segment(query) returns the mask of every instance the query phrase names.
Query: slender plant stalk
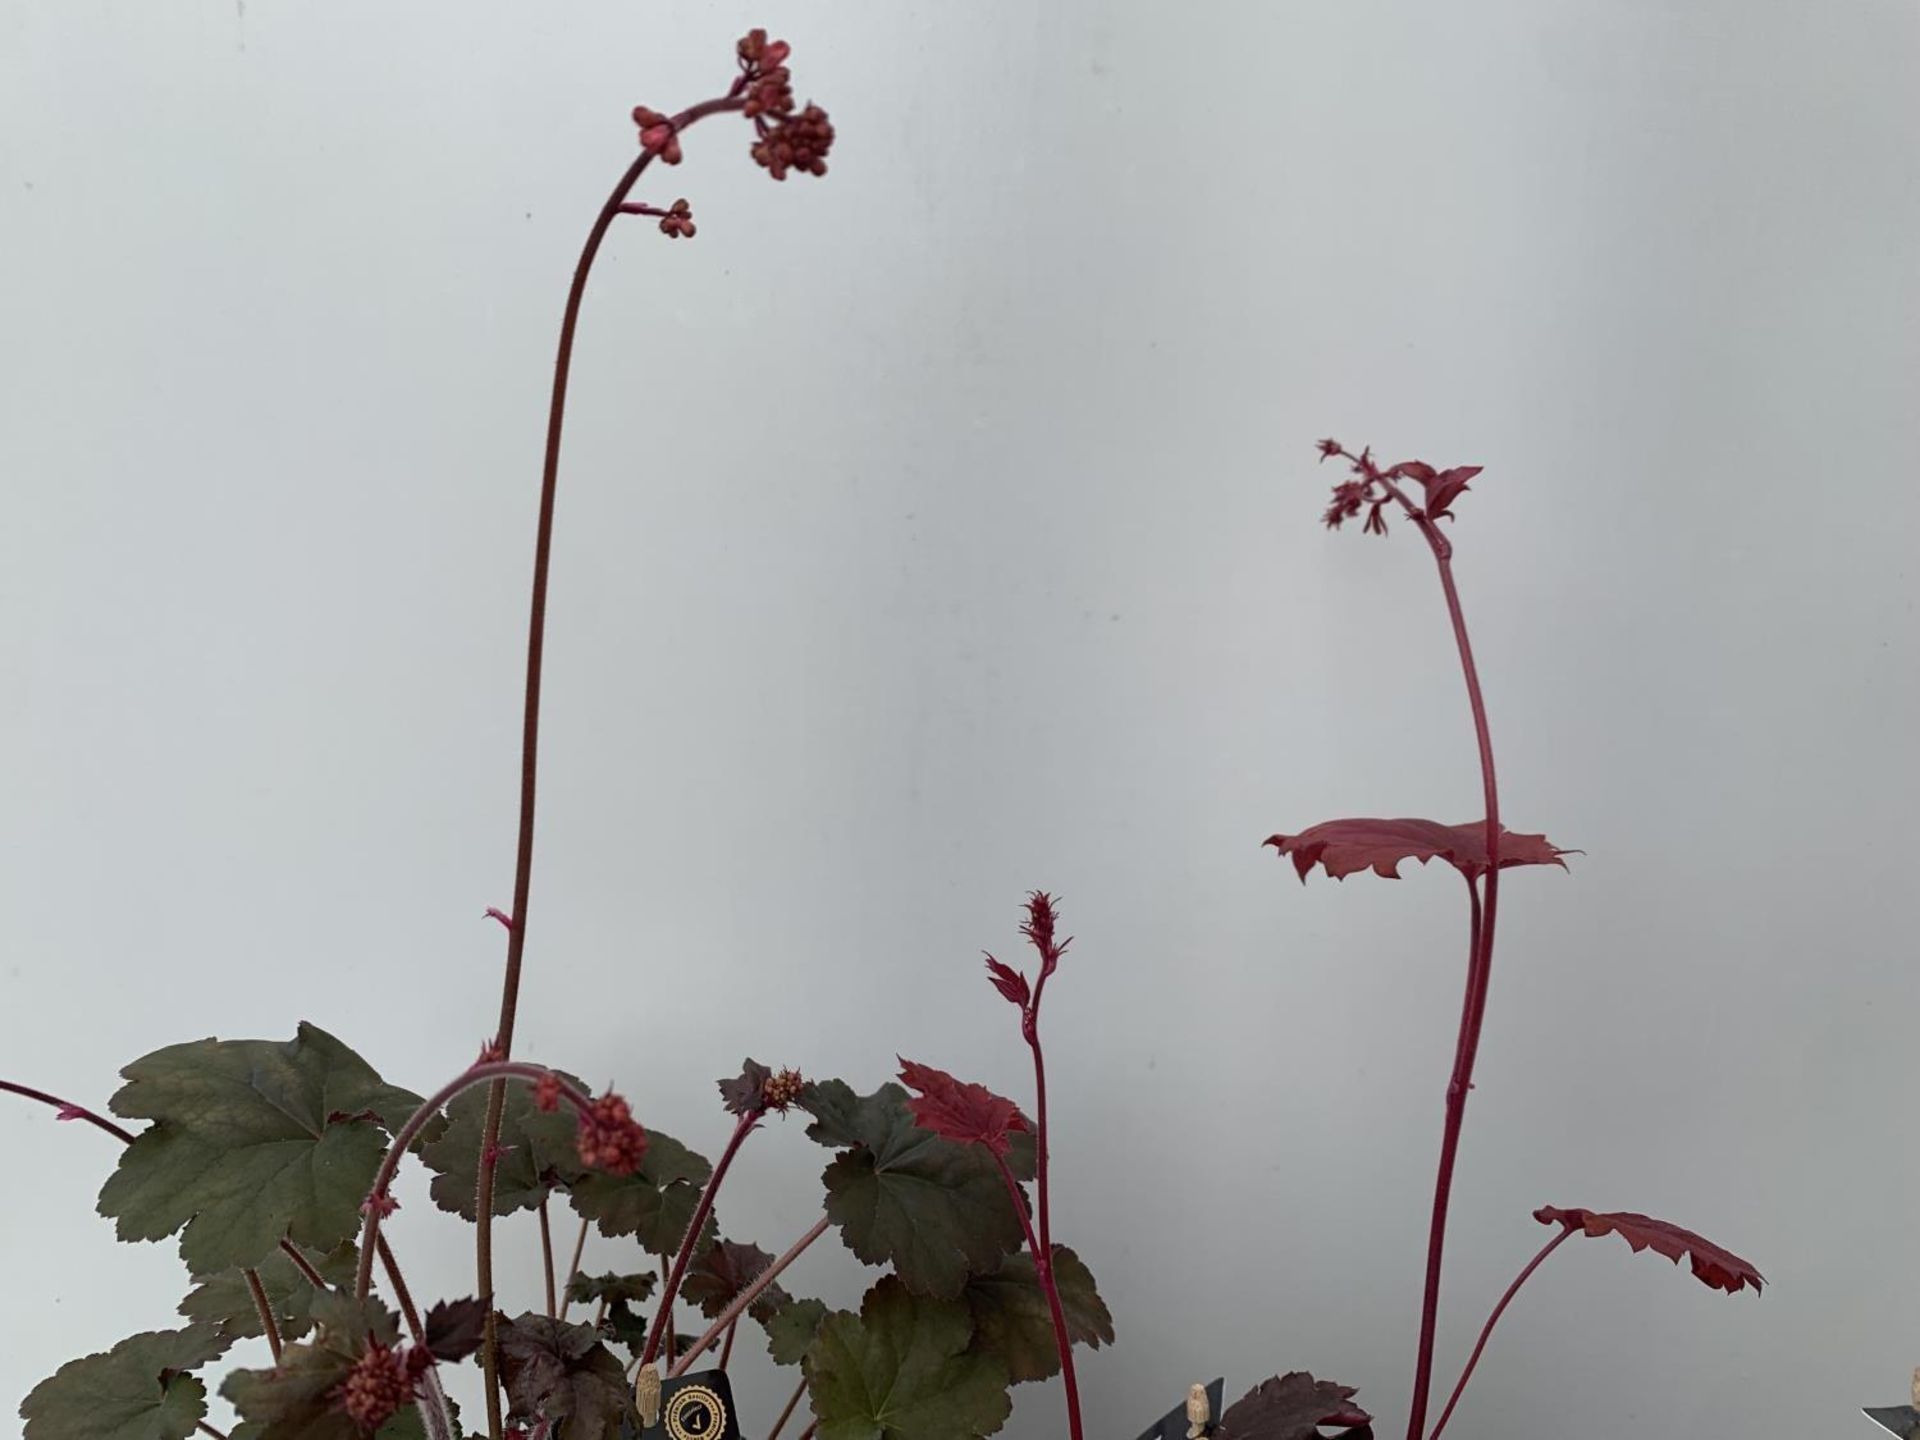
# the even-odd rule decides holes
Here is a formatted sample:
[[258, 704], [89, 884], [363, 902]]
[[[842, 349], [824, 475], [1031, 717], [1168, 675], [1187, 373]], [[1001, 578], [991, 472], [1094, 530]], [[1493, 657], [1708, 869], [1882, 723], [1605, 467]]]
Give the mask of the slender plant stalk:
[[202, 1421], [197, 1423], [197, 1430], [215, 1440], [228, 1440], [227, 1434], [206, 1422]]
[[376, 1250], [414, 1343], [425, 1346], [425, 1334], [418, 1311], [385, 1235], [381, 1233], [376, 1238]]
[[739, 1321], [737, 1316], [728, 1324], [724, 1337], [718, 1367], [722, 1372], [727, 1371], [736, 1336]]
[[716, 1195], [745, 1139], [757, 1126], [758, 1114], [749, 1113], [739, 1117], [733, 1132], [702, 1193], [666, 1280], [660, 1304], [640, 1359], [642, 1366], [654, 1360], [659, 1351], [663, 1332], [671, 1332], [671, 1310], [679, 1291], [694, 1248], [711, 1212]]
[[[575, 336], [588, 278], [604, 239], [632, 189], [652, 161], [655, 151], [643, 150], [623, 172], [593, 222], [576, 263], [563, 314], [551, 390], [531, 582], [523, 710], [520, 796], [513, 895], [499, 1015], [494, 1045], [498, 1059], [511, 1056], [529, 913], [537, 794], [537, 765], [546, 618], [560, 452]], [[502, 1440], [503, 1431], [493, 1293], [492, 1219], [493, 1165], [505, 1099], [504, 1083], [491, 1088], [483, 1128], [476, 1200], [476, 1284], [486, 1308], [482, 1352], [489, 1440]], [[670, 126], [677, 134], [706, 116], [745, 108], [742, 96], [731, 95], [698, 104], [671, 118]]]
[[257, 1270], [252, 1267], [244, 1267], [243, 1275], [258, 1313], [274, 1361], [278, 1365], [283, 1349], [283, 1342], [273, 1308]]
[[[670, 1374], [675, 1358], [676, 1338], [674, 1326], [669, 1318], [666, 1335], [664, 1360], [665, 1366]], [[670, 1272], [670, 1258], [664, 1255], [660, 1257], [659, 1271], [663, 1292]], [[639, 1368], [640, 1360], [636, 1357], [633, 1363], [635, 1371]], [[671, 1305], [663, 1305], [662, 1309], [670, 1312]]]
[[803, 1376], [768, 1433], [767, 1440], [778, 1440], [778, 1436], [806, 1393], [807, 1383]]
[[538, 1218], [547, 1314], [549, 1318], [557, 1318], [559, 1313], [555, 1282], [554, 1259], [548, 1199], [543, 1193], [538, 1208]]
[[698, 1355], [704, 1352], [721, 1332], [735, 1323], [760, 1295], [826, 1231], [830, 1223], [829, 1218], [823, 1214], [812, 1227], [741, 1290], [688, 1352], [678, 1366], [669, 1365], [669, 1374], [676, 1375], [683, 1373]]
[[1547, 1258], [1575, 1231], [1568, 1225], [1547, 1242], [1519, 1273], [1499, 1299], [1489, 1316], [1454, 1388], [1428, 1439], [1438, 1440], [1455, 1409], [1498, 1321], [1519, 1290]]
[[570, 1292], [573, 1278], [580, 1273], [580, 1268], [591, 1222], [587, 1219], [583, 1219], [579, 1226], [568, 1267], [565, 1286], [563, 1286], [558, 1318], [564, 1321], [572, 1302]]
[[818, 1427], [817, 1419], [808, 1424], [800, 1433], [796, 1440], [813, 1440]]
[[1072, 1440], [1084, 1440], [1079, 1396], [1070, 1336], [1057, 1288], [1053, 1281], [1051, 1252], [1042, 1250], [1040, 1240], [1028, 1215], [1017, 1183], [1003, 1156], [990, 1150], [1002, 1176], [1015, 1212], [1019, 1216], [1036, 1269], [1036, 1275], [1047, 1298], [1061, 1364]]
[[1446, 1224], [1456, 1158], [1484, 1017], [1491, 969], [1499, 887], [1499, 803], [1489, 722], [1465, 619], [1452, 569], [1452, 545], [1434, 523], [1388, 481], [1387, 486], [1409, 513], [1434, 554], [1455, 639], [1476, 734], [1484, 792], [1487, 868], [1473, 906], [1471, 960], [1453, 1070], [1448, 1083], [1442, 1145], [1434, 1192], [1414, 1388], [1409, 1414], [1408, 1440], [1422, 1440], [1429, 1405]]
[[[136, 1137], [121, 1126], [90, 1110], [53, 1094], [0, 1078], [0, 1092], [15, 1094], [55, 1109], [61, 1118], [82, 1120], [126, 1144], [132, 1144]], [[329, 1285], [290, 1241], [282, 1238], [278, 1247], [317, 1290], [325, 1290]]]

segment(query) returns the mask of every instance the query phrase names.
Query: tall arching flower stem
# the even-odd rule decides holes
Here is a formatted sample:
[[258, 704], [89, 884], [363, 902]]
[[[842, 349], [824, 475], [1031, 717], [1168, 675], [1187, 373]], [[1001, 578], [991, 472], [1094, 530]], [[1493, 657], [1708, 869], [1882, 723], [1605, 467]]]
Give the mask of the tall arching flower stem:
[[[681, 133], [700, 120], [726, 112], [748, 116], [754, 128], [753, 158], [777, 181], [794, 172], [822, 175], [835, 132], [825, 112], [813, 105], [797, 108], [787, 67], [789, 46], [757, 28], [737, 45], [739, 72], [726, 93], [668, 116], [639, 106], [633, 112], [642, 151], [623, 171], [594, 220], [578, 257], [563, 313], [551, 391], [531, 583], [522, 734], [520, 799], [511, 914], [489, 911], [507, 925], [508, 941], [497, 1030], [484, 1058], [505, 1061], [511, 1054], [529, 915], [537, 788], [537, 765], [545, 627], [559, 461], [575, 335], [589, 276], [609, 228], [622, 213], [658, 217], [660, 231], [675, 239], [695, 234], [691, 210], [684, 198], [664, 209], [628, 200], [635, 185], [656, 158], [672, 166], [681, 162]], [[504, 1080], [491, 1087], [483, 1127], [476, 1195], [476, 1282], [486, 1309], [482, 1354], [490, 1440], [502, 1438], [493, 1283], [492, 1229], [493, 1167], [504, 1103]]]

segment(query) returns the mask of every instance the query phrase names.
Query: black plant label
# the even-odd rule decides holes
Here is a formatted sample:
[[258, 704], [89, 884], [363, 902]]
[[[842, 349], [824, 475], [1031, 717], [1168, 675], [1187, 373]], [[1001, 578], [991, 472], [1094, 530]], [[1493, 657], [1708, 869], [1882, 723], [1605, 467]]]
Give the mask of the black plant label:
[[731, 1389], [725, 1371], [711, 1370], [667, 1379], [662, 1383], [660, 1416], [657, 1423], [639, 1433], [643, 1440], [740, 1440], [741, 1435]]

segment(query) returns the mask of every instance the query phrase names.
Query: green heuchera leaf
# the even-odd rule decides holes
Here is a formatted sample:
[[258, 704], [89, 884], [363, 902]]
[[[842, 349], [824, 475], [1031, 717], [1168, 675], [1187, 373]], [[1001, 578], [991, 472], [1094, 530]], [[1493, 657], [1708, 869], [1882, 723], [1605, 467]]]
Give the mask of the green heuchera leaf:
[[576, 1303], [600, 1300], [645, 1302], [659, 1283], [659, 1275], [649, 1272], [633, 1274], [604, 1273], [598, 1276], [589, 1276], [577, 1271], [569, 1281], [566, 1290], [567, 1298]]
[[[240, 1267], [201, 1280], [179, 1305], [179, 1313], [190, 1319], [213, 1322], [228, 1340], [260, 1336], [263, 1332], [257, 1308]], [[311, 1328], [310, 1308], [315, 1289], [284, 1252], [277, 1249], [256, 1268], [274, 1311], [284, 1340], [298, 1340]], [[305, 1250], [301, 1252], [330, 1285], [348, 1286], [354, 1280], [356, 1249], [350, 1241], [325, 1254]]]
[[[712, 1169], [706, 1159], [663, 1132], [649, 1129], [647, 1151], [638, 1170], [630, 1176], [615, 1176], [602, 1171], [589, 1172], [570, 1186], [570, 1198], [574, 1209], [607, 1236], [636, 1235], [649, 1254], [673, 1254], [678, 1250]], [[703, 1230], [702, 1243], [709, 1243], [716, 1232], [711, 1221]]]
[[34, 1388], [20, 1405], [25, 1440], [186, 1440], [206, 1414], [206, 1387], [188, 1372], [216, 1359], [231, 1343], [213, 1324], [194, 1324], [178, 1330], [147, 1332], [125, 1339], [107, 1351], [68, 1362]]
[[122, 1071], [128, 1082], [110, 1101], [116, 1114], [155, 1122], [126, 1148], [99, 1196], [100, 1213], [116, 1218], [122, 1240], [160, 1240], [181, 1230], [181, 1254], [195, 1276], [263, 1262], [285, 1237], [312, 1250], [329, 1251], [352, 1235], [387, 1142], [382, 1126], [393, 1131], [419, 1106], [419, 1097], [385, 1083], [366, 1062], [328, 1033], [304, 1022], [291, 1042], [204, 1040], [168, 1047], [135, 1061]]
[[501, 1369], [514, 1418], [534, 1423], [543, 1417], [556, 1422], [556, 1432], [567, 1440], [618, 1440], [622, 1421], [633, 1409], [622, 1363], [598, 1341], [591, 1327], [571, 1324], [530, 1312], [510, 1321], [499, 1316], [497, 1326]]
[[1011, 1412], [1007, 1372], [998, 1357], [968, 1350], [974, 1328], [965, 1303], [915, 1294], [891, 1275], [867, 1293], [859, 1316], [837, 1311], [826, 1318], [806, 1360], [806, 1373], [820, 1440], [971, 1440], [996, 1433]]
[[[974, 1321], [973, 1350], [998, 1355], [1015, 1383], [1048, 1379], [1061, 1369], [1048, 1301], [1038, 1282], [1030, 1254], [1010, 1257], [997, 1274], [970, 1279], [965, 1297]], [[1073, 1250], [1063, 1245], [1054, 1245], [1054, 1276], [1071, 1340], [1095, 1349], [1115, 1341], [1112, 1317], [1096, 1288], [1094, 1278]]]
[[[350, 1296], [332, 1290], [314, 1299], [311, 1318], [318, 1328], [312, 1340], [286, 1346], [278, 1363], [270, 1369], [241, 1370], [228, 1374], [220, 1393], [234, 1405], [245, 1424], [233, 1433], [237, 1440], [365, 1440], [365, 1436], [337, 1404], [337, 1391], [371, 1339], [391, 1346], [398, 1336], [397, 1318], [376, 1301], [357, 1302]], [[378, 1430], [378, 1440], [419, 1440], [425, 1429], [416, 1406], [408, 1405]]]
[[797, 1364], [804, 1359], [828, 1313], [827, 1306], [816, 1298], [795, 1299], [775, 1312], [765, 1325], [768, 1336], [768, 1350], [775, 1363], [782, 1366]]
[[[502, 1151], [495, 1170], [494, 1213], [499, 1216], [537, 1207], [555, 1185], [567, 1185], [587, 1174], [576, 1148], [577, 1119], [570, 1104], [548, 1113], [537, 1109], [529, 1086], [511, 1081], [506, 1090], [499, 1140]], [[459, 1094], [447, 1107], [448, 1126], [436, 1140], [422, 1148], [421, 1159], [435, 1174], [429, 1191], [438, 1207], [474, 1221], [479, 1159], [489, 1087], [479, 1086]], [[575, 1089], [584, 1089], [575, 1077], [563, 1076]]]
[[[972, 1274], [991, 1273], [1023, 1242], [1023, 1230], [993, 1158], [979, 1146], [954, 1144], [917, 1127], [907, 1108], [907, 1091], [893, 1083], [860, 1098], [842, 1081], [832, 1080], [808, 1086], [800, 1102], [816, 1119], [807, 1132], [815, 1141], [844, 1151], [825, 1169], [826, 1210], [855, 1254], [868, 1264], [889, 1265], [914, 1290], [942, 1297], [959, 1297]], [[1016, 1134], [1006, 1162], [1019, 1179], [1031, 1178], [1034, 1154], [1030, 1135]]]

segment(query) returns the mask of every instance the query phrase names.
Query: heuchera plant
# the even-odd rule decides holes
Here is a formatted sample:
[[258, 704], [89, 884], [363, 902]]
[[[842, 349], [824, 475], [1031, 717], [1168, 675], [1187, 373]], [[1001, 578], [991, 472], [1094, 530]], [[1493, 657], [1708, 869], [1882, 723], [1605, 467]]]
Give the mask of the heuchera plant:
[[[566, 298], [549, 412], [534, 556], [527, 658], [519, 819], [512, 908], [486, 912], [505, 929], [505, 967], [497, 1025], [473, 1064], [424, 1098], [388, 1082], [343, 1042], [307, 1023], [289, 1041], [199, 1039], [130, 1063], [109, 1108], [139, 1130], [39, 1089], [0, 1079], [1, 1088], [105, 1132], [124, 1146], [98, 1203], [125, 1241], [177, 1239], [194, 1286], [180, 1305], [184, 1327], [143, 1333], [62, 1367], [23, 1401], [26, 1440], [180, 1440], [197, 1430], [221, 1440], [448, 1440], [462, 1431], [439, 1370], [474, 1356], [484, 1372], [485, 1432], [493, 1440], [610, 1440], [656, 1419], [663, 1374], [732, 1363], [742, 1318], [764, 1329], [770, 1362], [800, 1369], [792, 1398], [765, 1438], [775, 1440], [805, 1397], [822, 1440], [885, 1435], [957, 1440], [994, 1433], [1010, 1413], [1010, 1385], [1071, 1371], [1070, 1343], [1110, 1343], [1113, 1324], [1087, 1267], [1066, 1247], [1036, 1249], [1025, 1187], [1039, 1179], [1039, 1236], [1048, 1237], [1044, 1089], [1036, 1133], [1012, 1106], [921, 1066], [902, 1072], [925, 1098], [888, 1083], [868, 1093], [748, 1061], [718, 1088], [732, 1125], [716, 1162], [640, 1122], [620, 1093], [595, 1093], [566, 1071], [514, 1057], [515, 1022], [529, 929], [543, 649], [556, 489], [571, 357], [588, 279], [606, 234], [624, 216], [650, 217], [673, 240], [696, 234], [688, 200], [658, 206], [630, 197], [653, 164], [680, 165], [686, 134], [707, 118], [735, 114], [749, 121], [751, 157], [774, 179], [824, 174], [835, 131], [822, 108], [796, 103], [786, 43], [755, 29], [737, 44], [737, 73], [723, 93], [673, 114], [637, 107], [638, 149], [592, 223]], [[798, 1108], [812, 1117], [806, 1134], [829, 1150], [823, 1209], [778, 1256], [720, 1233], [715, 1200], [737, 1154], [768, 1118]], [[398, 1205], [392, 1182], [409, 1156], [430, 1170], [433, 1203], [474, 1224], [477, 1296], [420, 1308], [409, 1291], [387, 1232]], [[787, 1293], [778, 1277], [832, 1226], [859, 1259], [886, 1271], [854, 1314]], [[546, 1283], [537, 1306], [512, 1316], [494, 1304], [494, 1220], [534, 1212]], [[237, 1344], [259, 1338], [269, 1364], [231, 1371], [221, 1388], [243, 1420], [229, 1438], [207, 1422], [204, 1370]], [[633, 1245], [631, 1264], [596, 1276], [580, 1269], [587, 1237], [594, 1231]], [[1028, 923], [1049, 975], [1065, 946], [1051, 944], [1052, 907], [1036, 896]], [[579, 1221], [566, 1265], [555, 1267], [554, 1208], [562, 1198]], [[695, 1306], [706, 1323], [697, 1336], [675, 1332], [676, 1304]], [[1038, 1067], [1038, 990], [1025, 1017]]]
[[1417, 460], [1382, 467], [1367, 449], [1355, 455], [1333, 438], [1319, 441], [1320, 458], [1345, 461], [1350, 477], [1336, 484], [1323, 522], [1333, 530], [1364, 513], [1363, 532], [1386, 536], [1390, 511], [1404, 515], [1427, 543], [1434, 557], [1462, 671], [1477, 742], [1485, 811], [1483, 820], [1449, 826], [1431, 820], [1355, 818], [1320, 823], [1295, 834], [1274, 834], [1265, 843], [1290, 860], [1303, 883], [1316, 864], [1335, 880], [1366, 870], [1395, 879], [1402, 861], [1442, 859], [1462, 876], [1468, 895], [1468, 966], [1453, 1067], [1447, 1084], [1442, 1139], [1432, 1207], [1408, 1440], [1437, 1440], [1451, 1417], [1495, 1326], [1521, 1285], [1572, 1234], [1620, 1234], [1635, 1251], [1650, 1249], [1676, 1262], [1689, 1255], [1694, 1275], [1710, 1286], [1734, 1294], [1750, 1284], [1757, 1294], [1764, 1282], [1754, 1266], [1688, 1230], [1635, 1213], [1601, 1213], [1579, 1208], [1542, 1207], [1533, 1218], [1557, 1230], [1499, 1298], [1431, 1433], [1427, 1429], [1444, 1243], [1454, 1171], [1487, 1001], [1502, 871], [1520, 866], [1564, 865], [1569, 851], [1552, 845], [1544, 835], [1515, 834], [1502, 826], [1488, 714], [1453, 569], [1453, 546], [1439, 524], [1456, 518], [1452, 507], [1482, 470], [1477, 465], [1441, 469]]
[[[183, 1440], [196, 1430], [222, 1440], [450, 1440], [462, 1430], [440, 1380], [441, 1367], [478, 1359], [489, 1440], [609, 1440], [656, 1422], [663, 1379], [705, 1364], [729, 1367], [743, 1318], [763, 1329], [770, 1361], [801, 1373], [765, 1440], [776, 1440], [805, 1398], [812, 1415], [799, 1440], [968, 1440], [996, 1433], [1011, 1412], [1010, 1386], [1061, 1375], [1071, 1440], [1085, 1440], [1073, 1348], [1113, 1342], [1113, 1322], [1084, 1261], [1051, 1235], [1047, 1077], [1040, 1028], [1043, 994], [1069, 948], [1051, 895], [1032, 893], [1020, 929], [1039, 962], [1034, 976], [988, 955], [989, 982], [1017, 1010], [1034, 1071], [1033, 1120], [1011, 1101], [932, 1066], [901, 1059], [899, 1078], [868, 1093], [751, 1061], [717, 1087], [732, 1124], [715, 1162], [638, 1120], [620, 1093], [594, 1093], [568, 1072], [512, 1055], [529, 924], [543, 651], [555, 500], [572, 350], [588, 279], [607, 232], [623, 216], [648, 216], [669, 239], [696, 234], [688, 201], [657, 206], [630, 198], [652, 163], [681, 164], [683, 138], [701, 120], [732, 113], [750, 121], [752, 158], [774, 178], [824, 174], [835, 134], [824, 110], [795, 102], [787, 45], [756, 29], [737, 44], [738, 72], [724, 93], [672, 114], [635, 108], [639, 147], [592, 223], [566, 299], [549, 411], [532, 576], [517, 847], [511, 909], [486, 912], [504, 928], [506, 953], [498, 1023], [473, 1064], [425, 1097], [390, 1084], [342, 1041], [305, 1022], [288, 1041], [202, 1039], [161, 1049], [129, 1064], [109, 1108], [139, 1130], [39, 1089], [2, 1079], [0, 1088], [105, 1132], [124, 1147], [98, 1201], [124, 1241], [177, 1240], [194, 1286], [180, 1304], [184, 1327], [141, 1333], [62, 1367], [23, 1401], [26, 1440]], [[1563, 862], [1568, 850], [1501, 828], [1486, 714], [1440, 522], [1477, 472], [1410, 462], [1386, 468], [1326, 440], [1321, 453], [1352, 466], [1326, 517], [1333, 527], [1366, 511], [1365, 530], [1384, 534], [1390, 508], [1406, 514], [1435, 553], [1475, 720], [1486, 799], [1483, 821], [1341, 820], [1269, 840], [1300, 872], [1396, 874], [1402, 860], [1445, 859], [1469, 890], [1469, 968], [1434, 1202], [1409, 1440], [1424, 1437], [1448, 1197], [1486, 1001], [1501, 871]], [[824, 1208], [778, 1256], [720, 1233], [715, 1201], [738, 1153], [768, 1118], [801, 1109], [808, 1136], [834, 1153], [823, 1173]], [[476, 1296], [417, 1305], [385, 1230], [399, 1208], [392, 1183], [409, 1156], [428, 1168], [433, 1203], [475, 1225]], [[1571, 1234], [1612, 1234], [1691, 1266], [1702, 1281], [1731, 1293], [1762, 1281], [1750, 1264], [1680, 1228], [1636, 1214], [1541, 1208], [1535, 1217], [1556, 1232], [1498, 1302], [1431, 1436], [1438, 1439], [1496, 1323], [1522, 1282]], [[1372, 1436], [1353, 1388], [1295, 1371], [1263, 1381], [1220, 1417], [1193, 1416], [1217, 1440], [1310, 1440], [1327, 1427]], [[778, 1281], [796, 1258], [833, 1227], [858, 1259], [885, 1271], [854, 1314], [790, 1293]], [[533, 1211], [545, 1279], [538, 1305], [511, 1316], [495, 1305], [494, 1220]], [[221, 1388], [242, 1418], [230, 1437], [208, 1423], [202, 1369], [256, 1338], [270, 1363], [231, 1370]], [[592, 1231], [634, 1246], [627, 1267], [591, 1276], [580, 1267]], [[578, 1217], [568, 1261], [555, 1265], [556, 1196]], [[708, 1324], [691, 1337], [675, 1329], [676, 1304], [694, 1305]]]

